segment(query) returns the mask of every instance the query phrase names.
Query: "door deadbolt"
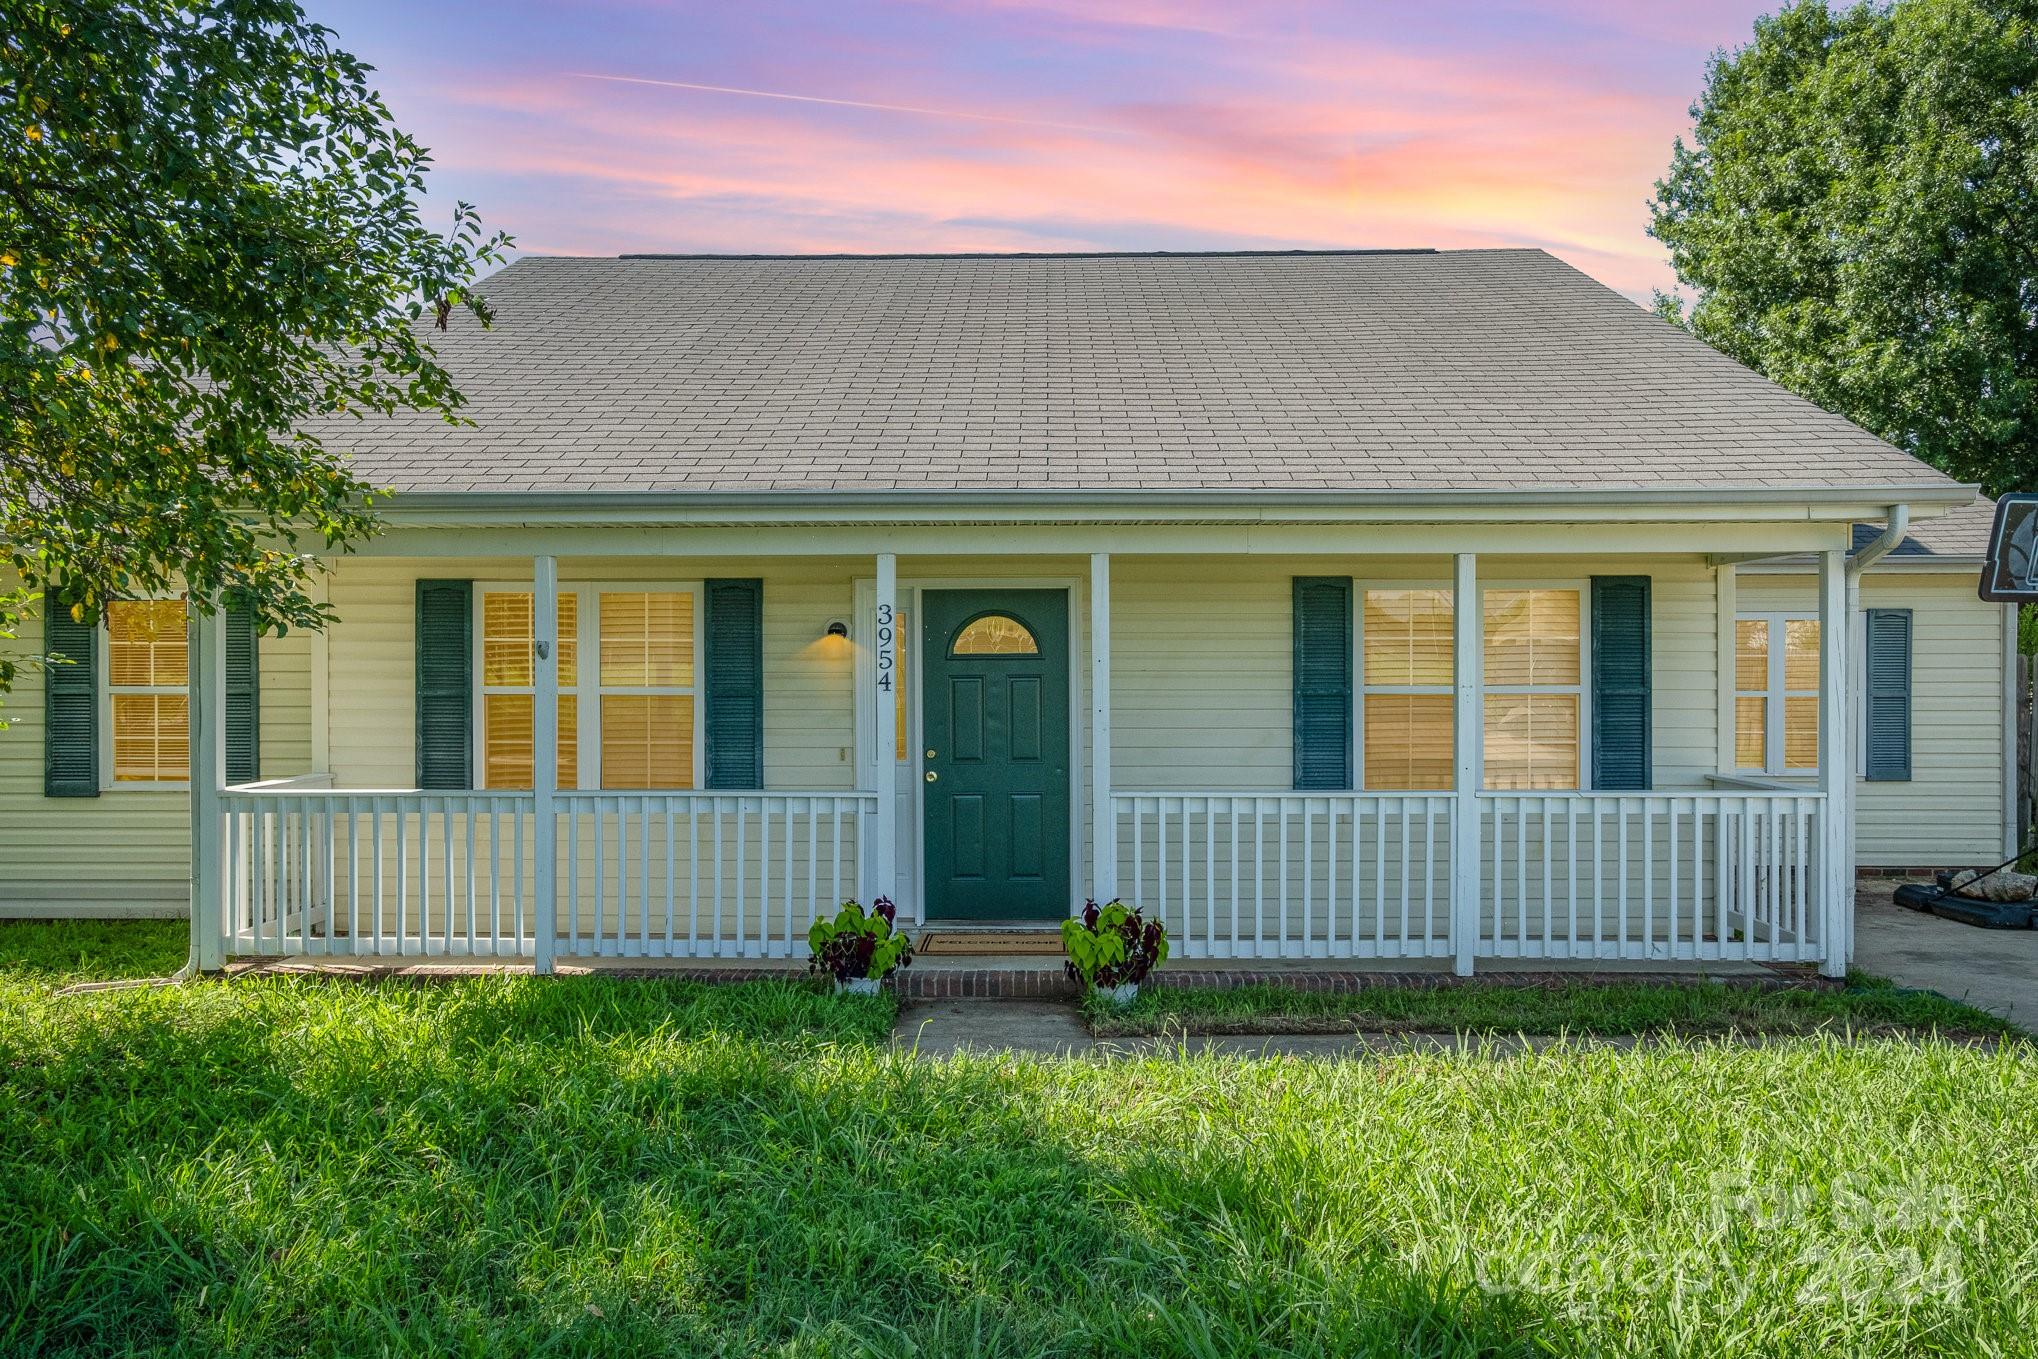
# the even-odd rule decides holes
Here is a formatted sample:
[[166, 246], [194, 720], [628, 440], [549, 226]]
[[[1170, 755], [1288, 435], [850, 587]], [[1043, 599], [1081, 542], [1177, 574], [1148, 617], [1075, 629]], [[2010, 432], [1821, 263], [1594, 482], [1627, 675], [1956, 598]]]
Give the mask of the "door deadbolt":
[[938, 773], [930, 770], [925, 773], [925, 782], [932, 783], [938, 781]]

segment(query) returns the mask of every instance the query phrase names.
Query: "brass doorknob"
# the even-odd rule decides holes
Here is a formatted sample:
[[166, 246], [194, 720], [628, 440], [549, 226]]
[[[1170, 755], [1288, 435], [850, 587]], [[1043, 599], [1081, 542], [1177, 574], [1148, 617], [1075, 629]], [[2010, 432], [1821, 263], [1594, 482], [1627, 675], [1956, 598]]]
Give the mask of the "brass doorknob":
[[938, 780], [938, 772], [930, 770], [925, 773], [925, 782], [932, 783]]

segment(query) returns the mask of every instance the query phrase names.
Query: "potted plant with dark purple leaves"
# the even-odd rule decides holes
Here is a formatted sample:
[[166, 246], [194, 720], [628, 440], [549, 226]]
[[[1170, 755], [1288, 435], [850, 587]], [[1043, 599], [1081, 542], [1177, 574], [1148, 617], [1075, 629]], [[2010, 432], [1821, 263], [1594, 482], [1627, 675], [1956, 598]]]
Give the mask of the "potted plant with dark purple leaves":
[[845, 901], [833, 919], [817, 919], [809, 931], [810, 970], [833, 976], [836, 994], [877, 995], [881, 982], [899, 968], [911, 965], [914, 944], [909, 936], [895, 928], [896, 907], [890, 899], [879, 896], [868, 913], [854, 900]]
[[1169, 947], [1164, 924], [1157, 920], [1147, 921], [1140, 911], [1115, 899], [1101, 907], [1093, 900], [1086, 901], [1081, 917], [1063, 920], [1061, 928], [1067, 960], [1066, 973], [1085, 987], [1102, 991], [1117, 1005], [1129, 1004], [1136, 996], [1141, 982], [1168, 957]]

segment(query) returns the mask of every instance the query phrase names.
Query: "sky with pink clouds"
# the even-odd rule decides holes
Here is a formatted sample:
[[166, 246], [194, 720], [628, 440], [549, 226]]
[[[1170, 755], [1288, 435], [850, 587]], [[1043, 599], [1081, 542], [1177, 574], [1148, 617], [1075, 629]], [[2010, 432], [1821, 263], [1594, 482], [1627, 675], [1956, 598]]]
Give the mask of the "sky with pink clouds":
[[1714, 50], [1747, 41], [1760, 0], [1557, 0], [1222, 4], [1216, 0], [766, 1], [702, 4], [625, 0], [306, 0], [307, 10], [370, 64], [399, 122], [436, 153], [432, 214], [465, 197], [530, 253], [1025, 251], [1539, 245], [1637, 298], [1674, 281], [1663, 252], [1646, 234], [1646, 203]]

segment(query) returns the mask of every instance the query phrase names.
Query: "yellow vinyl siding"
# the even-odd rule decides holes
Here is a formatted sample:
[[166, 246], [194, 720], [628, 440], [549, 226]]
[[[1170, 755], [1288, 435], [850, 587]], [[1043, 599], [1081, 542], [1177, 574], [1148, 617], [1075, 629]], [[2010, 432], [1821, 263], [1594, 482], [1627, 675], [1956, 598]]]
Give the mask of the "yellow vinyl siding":
[[[51, 799], [43, 796], [43, 679], [37, 666], [24, 665], [11, 692], [0, 701], [0, 821], [0, 915], [182, 915], [188, 907], [189, 820], [186, 790], [128, 784], [111, 787], [99, 797]], [[311, 766], [310, 694], [313, 640], [307, 633], [260, 638], [262, 774], [269, 779], [307, 773]], [[30, 620], [13, 646], [23, 656], [40, 654], [43, 637], [39, 620]]]
[[[1978, 600], [1973, 571], [1919, 572], [1883, 567], [1867, 571], [1861, 583], [1861, 607], [1913, 610], [1912, 777], [1909, 781], [1856, 782], [1856, 862], [1863, 866], [1992, 863], [2003, 857], [2004, 607]], [[1749, 611], [1817, 612], [1813, 575], [1741, 572], [1737, 579], [1738, 608]], [[1858, 729], [1858, 693], [1849, 730]]]
[[[1360, 590], [1431, 591], [1447, 599], [1451, 562], [1445, 557], [1192, 557], [1123, 555], [1113, 559], [1113, 781], [1122, 788], [1283, 792], [1291, 786], [1290, 631], [1292, 576], [1350, 575]], [[1585, 581], [1594, 575], [1648, 574], [1653, 578], [1653, 767], [1657, 787], [1704, 788], [1716, 769], [1717, 673], [1714, 573], [1702, 557], [1482, 557], [1479, 570], [1485, 591], [1522, 590], [1551, 581]], [[1426, 627], [1418, 645], [1406, 636], [1384, 643], [1360, 621], [1361, 666], [1399, 650], [1400, 663], [1376, 673], [1414, 675], [1440, 687], [1451, 684], [1449, 614], [1443, 624]], [[1442, 763], [1437, 787], [1449, 787], [1450, 727], [1447, 717], [1424, 718], [1430, 764]], [[1369, 788], [1392, 787], [1367, 775]], [[1448, 695], [1434, 711], [1449, 713]]]
[[[1362, 588], [1434, 589], [1449, 576], [1448, 558], [1119, 554], [1113, 560], [1113, 784], [1122, 788], [1283, 792], [1290, 783], [1290, 582], [1294, 575], [1351, 575]], [[1863, 602], [1916, 610], [1914, 782], [1861, 785], [1862, 862], [1945, 862], [1984, 858], [2001, 839], [2001, 609], [1974, 601], [1970, 577], [1870, 573]], [[323, 644], [302, 633], [261, 639], [263, 776], [285, 777], [311, 768], [311, 657], [325, 655], [331, 768], [340, 787], [412, 786], [415, 582], [420, 576], [510, 583], [528, 576], [529, 558], [417, 560], [359, 557], [336, 562], [328, 594], [341, 619]], [[182, 909], [189, 835], [183, 793], [127, 787], [96, 799], [43, 799], [40, 676], [30, 667], [4, 704], [13, 728], [0, 732], [0, 911], [59, 903], [65, 909]], [[854, 616], [854, 583], [871, 575], [868, 557], [563, 560], [564, 583], [691, 582], [720, 575], [764, 578], [766, 783], [775, 789], [855, 788], [852, 733], [858, 646], [824, 637], [828, 620]], [[1599, 574], [1652, 576], [1656, 786], [1700, 789], [1717, 766], [1717, 649], [1713, 573], [1702, 557], [1483, 557], [1481, 580], [1490, 589], [1522, 589]], [[1086, 558], [902, 558], [902, 590], [919, 580], [1088, 579]], [[1071, 615], [1073, 764], [1087, 798], [1087, 620], [1080, 583]], [[1764, 609], [1772, 586], [1810, 602], [1810, 578], [1739, 576], [1740, 607]], [[1432, 720], [1430, 758], [1448, 760], [1448, 726]], [[909, 632], [900, 649], [910, 674], [916, 641]], [[1076, 832], [1081, 844], [1089, 830], [1079, 802]], [[19, 650], [40, 645], [33, 627]]]
[[[573, 558], [561, 561], [561, 585], [695, 583], [707, 578], [752, 576], [764, 579], [765, 770], [767, 787], [847, 791], [856, 785], [852, 759], [854, 647], [823, 642], [826, 623], [853, 613], [855, 578], [869, 574], [868, 559], [798, 558], [779, 560], [741, 559]], [[340, 617], [330, 636], [332, 769], [340, 786], [409, 787], [414, 779], [414, 591], [417, 578], [464, 578], [501, 585], [529, 577], [529, 558], [441, 559], [358, 558], [340, 564], [333, 578], [331, 600]], [[661, 653], [655, 664], [694, 666], [690, 640], [684, 652]], [[574, 723], [561, 720], [562, 738]], [[562, 761], [578, 760], [562, 749]]]

